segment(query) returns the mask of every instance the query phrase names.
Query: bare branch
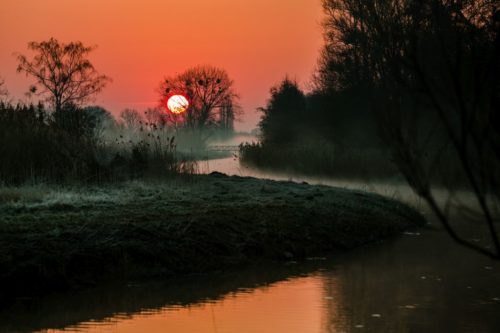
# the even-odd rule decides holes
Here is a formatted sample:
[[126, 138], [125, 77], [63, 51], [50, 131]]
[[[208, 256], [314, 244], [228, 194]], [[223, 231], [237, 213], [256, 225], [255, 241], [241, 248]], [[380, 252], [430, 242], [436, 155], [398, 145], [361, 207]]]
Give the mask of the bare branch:
[[17, 72], [23, 72], [28, 76], [35, 78], [37, 84], [41, 89], [40, 93], [47, 95], [47, 99], [53, 106], [56, 111], [62, 110], [64, 106], [70, 103], [77, 105], [85, 103], [96, 94], [102, 91], [107, 84], [112, 81], [109, 77], [99, 74], [91, 63], [87, 58], [88, 55], [95, 47], [84, 46], [81, 42], [59, 43], [56, 39], [52, 38], [46, 41], [28, 43], [28, 48], [36, 53], [30, 61], [25, 55], [17, 55], [18, 63]]

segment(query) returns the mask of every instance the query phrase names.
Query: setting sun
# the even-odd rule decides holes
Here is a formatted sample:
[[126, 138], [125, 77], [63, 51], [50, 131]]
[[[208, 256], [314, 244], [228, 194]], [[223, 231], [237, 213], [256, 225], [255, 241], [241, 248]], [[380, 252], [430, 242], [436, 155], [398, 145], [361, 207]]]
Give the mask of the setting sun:
[[180, 114], [186, 111], [189, 105], [189, 103], [187, 99], [182, 95], [174, 95], [169, 98], [167, 102], [167, 106], [168, 110], [175, 114]]

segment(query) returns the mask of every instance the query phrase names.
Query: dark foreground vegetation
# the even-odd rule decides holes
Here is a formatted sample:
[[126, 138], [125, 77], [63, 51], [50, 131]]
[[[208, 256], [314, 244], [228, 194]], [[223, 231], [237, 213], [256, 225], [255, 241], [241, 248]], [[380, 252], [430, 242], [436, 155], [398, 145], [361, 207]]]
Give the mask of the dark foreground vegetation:
[[195, 172], [196, 165], [190, 156], [178, 152], [176, 135], [178, 133], [147, 122], [136, 128], [117, 122], [109, 112], [99, 107], [88, 107], [84, 108], [73, 105], [67, 105], [54, 112], [46, 109], [42, 103], [37, 106], [29, 105], [16, 105], [0, 102], [0, 184], [14, 185], [19, 184], [47, 182], [58, 183], [64, 182], [83, 183], [93, 183], [125, 180], [140, 177], [168, 177], [179, 174]]
[[331, 251], [342, 251], [394, 235], [406, 229], [421, 226], [425, 222], [420, 214], [403, 204], [377, 195], [337, 188], [227, 176], [215, 173], [207, 176], [196, 176], [158, 184], [139, 182], [120, 183], [109, 187], [65, 187], [3, 188], [0, 193], [0, 281], [2, 295], [32, 293], [92, 284], [107, 278], [180, 274], [204, 272], [222, 267], [266, 259], [289, 260]]

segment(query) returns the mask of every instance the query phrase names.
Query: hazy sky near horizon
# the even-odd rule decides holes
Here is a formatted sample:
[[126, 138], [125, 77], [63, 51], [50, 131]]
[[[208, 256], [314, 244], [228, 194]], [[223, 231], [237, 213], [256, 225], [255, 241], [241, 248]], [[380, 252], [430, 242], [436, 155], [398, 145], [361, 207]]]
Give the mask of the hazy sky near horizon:
[[302, 87], [306, 88], [317, 62], [317, 58], [322, 45], [321, 26], [322, 13], [320, 0], [185, 0], [181, 1], [165, 0], [0, 0], [2, 4], [0, 14], [0, 76], [4, 78], [6, 86], [14, 100], [22, 99], [32, 81], [23, 74], [16, 74], [16, 52], [28, 54], [27, 45], [28, 41], [39, 41], [54, 37], [63, 42], [79, 40], [85, 44], [99, 46], [90, 57], [98, 71], [111, 77], [113, 81], [97, 98], [94, 103], [104, 106], [115, 114], [127, 107], [141, 110], [157, 104], [158, 96], [156, 89], [164, 76], [178, 73], [189, 67], [200, 64], [209, 64], [225, 68], [234, 80], [236, 89], [241, 97], [240, 103], [244, 111], [243, 122], [236, 125], [237, 129], [248, 130], [254, 128], [260, 116], [256, 111], [257, 107], [264, 106], [269, 94], [269, 89], [287, 75], [301, 83]]

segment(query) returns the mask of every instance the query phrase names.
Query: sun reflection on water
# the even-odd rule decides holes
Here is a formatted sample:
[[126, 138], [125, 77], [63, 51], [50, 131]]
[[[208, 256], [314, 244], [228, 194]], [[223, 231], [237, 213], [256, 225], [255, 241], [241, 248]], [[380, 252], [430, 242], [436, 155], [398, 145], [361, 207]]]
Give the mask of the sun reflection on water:
[[[230, 293], [218, 300], [210, 300], [187, 306], [171, 305], [156, 310], [146, 309], [133, 315], [119, 314], [101, 321], [89, 321], [59, 330], [51, 329], [44, 332], [102, 332], [175, 332], [231, 332], [252, 333], [260, 332], [317, 333], [324, 332], [328, 325], [326, 321], [324, 307], [330, 307], [333, 300], [325, 296], [325, 289], [322, 275], [314, 274], [309, 276], [293, 278], [255, 289], [246, 288]], [[328, 319], [331, 320], [331, 312]]]

